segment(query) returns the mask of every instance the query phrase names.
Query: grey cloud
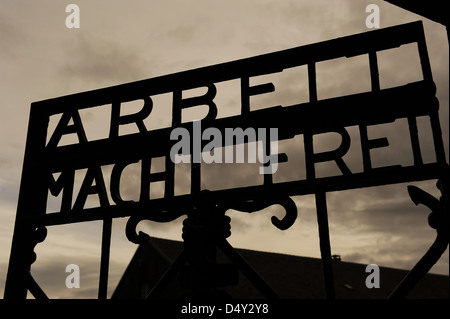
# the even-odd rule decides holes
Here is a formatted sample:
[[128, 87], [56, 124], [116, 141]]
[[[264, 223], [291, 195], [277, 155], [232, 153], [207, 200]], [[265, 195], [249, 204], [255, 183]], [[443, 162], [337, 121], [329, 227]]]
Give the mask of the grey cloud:
[[188, 25], [179, 25], [168, 30], [166, 30], [165, 34], [161, 37], [167, 40], [168, 38], [174, 40], [172, 41], [177, 41], [178, 45], [182, 43], [188, 44], [192, 42], [193, 38], [196, 34], [197, 33], [197, 29], [195, 25], [191, 24], [186, 24]]
[[[384, 266], [402, 269], [411, 269], [420, 259], [426, 252], [431, 244], [432, 240], [426, 241], [423, 237], [401, 236], [391, 235], [393, 236], [372, 236], [370, 239], [366, 238], [364, 242], [360, 242], [357, 248], [343, 247], [332, 241], [332, 246], [335, 252], [341, 253], [344, 261], [356, 262], [365, 264], [374, 263], [380, 266]], [[435, 270], [440, 272], [445, 271], [446, 256], [444, 255], [438, 264]]]
[[10, 181], [6, 180], [0, 178], [0, 202], [7, 203], [8, 205], [12, 205], [14, 207], [17, 202], [19, 186], [17, 184]]
[[183, 220], [187, 217], [184, 215], [171, 222], [167, 223], [161, 223], [144, 220], [137, 225], [137, 231], [143, 230], [142, 231], [150, 236], [158, 237], [162, 236], [164, 237], [172, 231], [179, 234], [179, 238], [181, 241], [182, 227]]
[[224, 163], [222, 164], [214, 164], [204, 165], [204, 173], [202, 177], [202, 183], [205, 189], [213, 190], [218, 189], [224, 189], [249, 186], [254, 185], [261, 184], [262, 180], [262, 175], [259, 174], [259, 163]]
[[[391, 267], [409, 269], [424, 255], [436, 237], [436, 232], [428, 224], [429, 209], [421, 205], [415, 206], [406, 194], [406, 184], [395, 185], [358, 190], [332, 193], [328, 195], [328, 205], [331, 241], [333, 252], [342, 254], [344, 259], [352, 262], [375, 263]], [[433, 270], [445, 274], [445, 268], [448, 263], [448, 250]], [[417, 185], [437, 196], [430, 182], [422, 182]], [[351, 246], [347, 245], [346, 234], [350, 234], [355, 240]]]
[[227, 215], [231, 217], [231, 224], [230, 222], [231, 228], [231, 232], [233, 235], [233, 232], [244, 233], [248, 231], [249, 229], [253, 227], [247, 220], [246, 222], [245, 216], [241, 216], [242, 213], [238, 212], [229, 211], [228, 210]]
[[335, 222], [344, 225], [343, 228], [348, 228], [354, 231], [379, 231], [396, 233], [394, 232], [399, 229], [408, 230], [411, 226], [418, 225], [427, 225], [427, 217], [429, 210], [421, 205], [416, 207], [409, 197], [406, 188], [407, 185], [414, 185], [414, 183], [375, 187], [360, 190], [353, 190], [342, 192], [330, 193], [328, 196], [328, 203], [331, 217]]
[[[374, 260], [381, 265], [395, 265], [394, 268], [411, 269], [420, 259], [424, 255], [431, 245], [432, 241], [432, 237], [427, 240], [422, 236], [421, 237], [417, 236], [399, 237], [394, 236], [390, 237], [386, 237], [379, 241], [375, 247], [374, 245], [368, 255], [372, 255]], [[442, 257], [436, 267], [438, 270], [443, 271], [446, 263], [448, 268], [448, 250]]]
[[0, 11], [0, 28], [2, 35], [2, 40], [0, 44], [0, 52], [5, 55], [9, 57], [15, 56], [18, 52], [14, 49], [17, 44], [19, 39], [23, 40], [25, 35], [19, 28], [15, 27], [12, 21], [12, 18], [5, 13]]
[[131, 48], [121, 46], [116, 43], [108, 42], [99, 38], [90, 38], [80, 35], [71, 47], [68, 53], [69, 57], [61, 67], [60, 72], [61, 76], [68, 82], [73, 81], [88, 83], [96, 87], [133, 81], [144, 78], [150, 75], [143, 60], [140, 55]]
[[325, 0], [311, 2], [305, 1], [291, 1], [289, 6], [281, 7], [283, 20], [289, 24], [298, 25], [299, 20], [306, 22], [305, 25], [315, 26], [320, 25], [321, 27], [314, 30], [314, 40], [312, 32], [307, 33], [303, 32], [300, 41], [307, 43], [325, 40], [338, 36], [342, 36], [358, 32], [365, 29], [365, 19], [366, 17], [365, 6], [371, 2], [365, 1], [352, 2], [350, 1], [334, 1], [332, 5]]

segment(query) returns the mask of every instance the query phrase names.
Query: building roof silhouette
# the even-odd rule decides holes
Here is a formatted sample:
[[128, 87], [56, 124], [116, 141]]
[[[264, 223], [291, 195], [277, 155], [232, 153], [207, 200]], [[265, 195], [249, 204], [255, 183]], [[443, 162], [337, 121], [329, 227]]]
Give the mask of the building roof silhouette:
[[[274, 253], [263, 252], [244, 249], [236, 249], [241, 256], [245, 259], [274, 290], [281, 299], [321, 299], [325, 298], [321, 260], [316, 258], [303, 257]], [[154, 238], [150, 239], [139, 246], [112, 295], [112, 299], [141, 299], [146, 297], [170, 265], [183, 250], [183, 242]], [[380, 288], [367, 288], [365, 283], [367, 278], [366, 265], [342, 261], [339, 255], [335, 255], [333, 259], [333, 269], [336, 298], [341, 299], [386, 299], [409, 271], [385, 267], [380, 267]], [[427, 274], [411, 292], [407, 298], [434, 299], [449, 298], [449, 277], [444, 275]], [[239, 270], [239, 280], [237, 285], [220, 288], [234, 299], [259, 299], [264, 297]], [[160, 299], [175, 299], [181, 298], [188, 292], [181, 282], [182, 276], [179, 271], [161, 292]], [[218, 249], [217, 263], [230, 262]]]

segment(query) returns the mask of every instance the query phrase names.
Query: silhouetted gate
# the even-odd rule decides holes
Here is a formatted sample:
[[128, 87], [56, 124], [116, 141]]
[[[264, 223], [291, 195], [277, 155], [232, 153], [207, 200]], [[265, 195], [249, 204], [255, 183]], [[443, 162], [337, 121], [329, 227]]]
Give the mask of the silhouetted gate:
[[[19, 199], [5, 293], [5, 298], [25, 298], [29, 290], [36, 298], [47, 297], [32, 277], [31, 266], [36, 258], [34, 247], [46, 238], [47, 227], [87, 221], [103, 220], [103, 230], [99, 290], [98, 298], [106, 298], [112, 218], [129, 217], [126, 233], [129, 240], [138, 244], [147, 237], [144, 233], [136, 233], [136, 225], [144, 219], [160, 222], [169, 222], [187, 214], [183, 230], [185, 249], [150, 295], [155, 297], [167, 278], [185, 264], [189, 264], [188, 279], [193, 297], [211, 296], [215, 283], [209, 279], [217, 272], [232, 273], [233, 268], [218, 270], [214, 258], [214, 251], [218, 245], [267, 297], [276, 299], [276, 294], [231, 247], [226, 239], [230, 234], [230, 219], [224, 214], [230, 209], [251, 213], [275, 204], [281, 205], [287, 211], [283, 219], [272, 217], [272, 223], [282, 231], [292, 226], [297, 217], [297, 208], [290, 196], [315, 194], [326, 297], [334, 298], [326, 192], [424, 180], [439, 179], [443, 197], [439, 200], [413, 186], [408, 187], [412, 200], [431, 208], [430, 226], [437, 230], [437, 238], [429, 251], [393, 293], [392, 297], [404, 297], [440, 257], [448, 245], [448, 173], [438, 113], [439, 105], [437, 100], [421, 21], [415, 22], [258, 56], [117, 86], [32, 103]], [[277, 139], [261, 141], [272, 162], [264, 159], [264, 182], [260, 185], [211, 191], [201, 190], [201, 162], [194, 161], [207, 143], [195, 138], [198, 123], [182, 123], [182, 110], [205, 104], [209, 110], [200, 123], [202, 129], [214, 128], [224, 136], [227, 128], [256, 129], [277, 129]], [[351, 56], [367, 55], [372, 88], [368, 92], [322, 100], [318, 100], [316, 80], [316, 62]], [[308, 66], [309, 102], [301, 104], [250, 111], [250, 97], [273, 91], [273, 83], [250, 85], [250, 77], [278, 72], [301, 65]], [[367, 127], [393, 122], [402, 118], [407, 119], [414, 162], [408, 166], [372, 167], [370, 150], [389, 145], [386, 138], [368, 139]], [[416, 42], [424, 79], [403, 86], [381, 89], [378, 74], [377, 52]], [[273, 164], [287, 160], [287, 155], [271, 153], [272, 143], [299, 135], [303, 135], [307, 179], [275, 183], [272, 177]], [[191, 188], [189, 194], [178, 195], [174, 193], [176, 164], [169, 154], [177, 142], [170, 135], [176, 127], [192, 136], [191, 144], [200, 143], [190, 149], [179, 151], [191, 156]], [[88, 141], [78, 110], [100, 106], [111, 104], [110, 130], [107, 138]], [[214, 101], [218, 82], [240, 79], [241, 114], [217, 119], [217, 107]], [[153, 103], [151, 95], [173, 92], [172, 127], [147, 131], [143, 120], [151, 115]], [[121, 175], [126, 166], [140, 162], [142, 169], [139, 201], [125, 201], [120, 194]], [[352, 172], [342, 158], [348, 151], [351, 141], [347, 130], [348, 126], [358, 126], [361, 138], [363, 172]], [[424, 163], [418, 136], [417, 117], [427, 117], [430, 122], [435, 152], [435, 162]], [[334, 131], [343, 138], [337, 149], [319, 153], [314, 150], [313, 135]], [[338, 176], [316, 177], [315, 163], [335, 161], [342, 174]], [[134, 114], [121, 115], [122, 103], [142, 99], [142, 109]], [[60, 211], [47, 213], [47, 201], [49, 193], [54, 196], [62, 194]], [[148, 195], [152, 182], [164, 181], [164, 197], [153, 199]], [[73, 193], [75, 171], [88, 169], [76, 198]], [[152, 159], [165, 156], [165, 171], [151, 174]], [[113, 165], [108, 197], [102, 169], [103, 165]], [[132, 123], [137, 125], [139, 133], [120, 136], [119, 127]], [[53, 134], [47, 137], [50, 116], [62, 114]], [[200, 87], [206, 88], [206, 94], [184, 98], [183, 91]], [[88, 195], [98, 195], [100, 206], [84, 208]], [[222, 140], [222, 145], [256, 142], [249, 134], [244, 140]], [[76, 135], [78, 143], [59, 146], [62, 137]]]

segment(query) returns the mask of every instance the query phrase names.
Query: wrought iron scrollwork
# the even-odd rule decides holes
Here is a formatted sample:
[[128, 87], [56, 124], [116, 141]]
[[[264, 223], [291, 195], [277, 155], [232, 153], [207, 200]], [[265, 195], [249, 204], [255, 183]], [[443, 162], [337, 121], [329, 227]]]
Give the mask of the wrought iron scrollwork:
[[[428, 223], [430, 227], [436, 230], [437, 235], [433, 243], [425, 254], [390, 295], [391, 299], [405, 298], [420, 280], [432, 267], [440, 258], [447, 248], [449, 244], [449, 226], [450, 218], [448, 203], [448, 175], [437, 182], [437, 186], [442, 195], [439, 200], [423, 190], [415, 186], [408, 186], [408, 192], [412, 201], [417, 205], [422, 204], [429, 208], [431, 212], [428, 217]], [[447, 172], [448, 173], [448, 165]]]
[[272, 216], [271, 221], [274, 226], [281, 230], [286, 230], [292, 226], [296, 220], [298, 215], [296, 203], [288, 196], [284, 196], [282, 197], [276, 197], [268, 199], [264, 198], [245, 201], [231, 204], [226, 209], [232, 209], [244, 212], [251, 213], [264, 209], [270, 206], [278, 204], [284, 208], [286, 213], [282, 220], [275, 216]]
[[136, 244], [140, 244], [146, 241], [149, 236], [145, 233], [141, 231], [137, 232], [136, 231], [137, 226], [141, 221], [146, 220], [157, 222], [170, 222], [180, 217], [186, 213], [184, 210], [175, 210], [173, 211], [169, 211], [157, 213], [142, 213], [133, 215], [129, 218], [127, 223], [125, 232], [128, 240]]
[[224, 204], [215, 204], [212, 199], [208, 197], [209, 191], [206, 190], [201, 192], [197, 198], [193, 202], [193, 206], [185, 209], [180, 209], [156, 213], [140, 213], [131, 216], [127, 223], [125, 232], [129, 241], [138, 244], [145, 242], [148, 238], [147, 234], [141, 231], [136, 231], [137, 226], [141, 221], [146, 220], [157, 222], [170, 222], [184, 215], [189, 215], [194, 216], [199, 211], [205, 212], [210, 210], [210, 214], [215, 214], [224, 215], [226, 211], [231, 209], [248, 213], [252, 213], [277, 204], [281, 206], [285, 209], [285, 216], [281, 219], [273, 215], [271, 221], [274, 226], [281, 230], [286, 230], [292, 226], [296, 220], [298, 215], [296, 203], [288, 196], [278, 196], [271, 198], [255, 199]]

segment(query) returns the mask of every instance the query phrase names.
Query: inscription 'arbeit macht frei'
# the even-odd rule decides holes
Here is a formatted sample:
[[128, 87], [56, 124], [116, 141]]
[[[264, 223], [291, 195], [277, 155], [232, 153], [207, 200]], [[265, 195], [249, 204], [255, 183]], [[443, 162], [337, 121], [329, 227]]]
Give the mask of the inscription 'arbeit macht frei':
[[[313, 191], [308, 188], [316, 178], [316, 163], [334, 162], [342, 175], [332, 178], [352, 178], [363, 186], [372, 182], [364, 182], [374, 171], [371, 156], [372, 150], [389, 146], [387, 137], [369, 138], [368, 128], [379, 124], [392, 123], [397, 119], [408, 118], [413, 167], [423, 166], [422, 156], [416, 117], [429, 115], [436, 147], [436, 162], [442, 161], [443, 148], [438, 133], [440, 129], [436, 118], [438, 106], [433, 85], [425, 79], [428, 72], [427, 63], [422, 64], [425, 80], [395, 88], [379, 90], [376, 56], [368, 54], [373, 91], [326, 100], [317, 100], [314, 60], [321, 60], [360, 50], [357, 45], [324, 58], [319, 45], [317, 50], [307, 46], [262, 56], [149, 80], [148, 86], [145, 82], [130, 83], [133, 92], [142, 92], [137, 100], [143, 100], [142, 108], [134, 114], [121, 115], [121, 108], [131, 97], [112, 98], [108, 139], [89, 141], [84, 130], [79, 110], [87, 105], [70, 103], [76, 107], [57, 108], [63, 111], [61, 118], [43, 151], [50, 159], [47, 172], [48, 188], [52, 196], [59, 196], [62, 191], [61, 212], [83, 210], [89, 195], [98, 195], [100, 208], [125, 203], [120, 193], [121, 174], [128, 165], [140, 163], [141, 177], [139, 202], [151, 200], [149, 193], [150, 185], [154, 182], [164, 182], [164, 198], [174, 198], [174, 175], [177, 163], [191, 163], [191, 195], [201, 190], [200, 165], [215, 163], [256, 163], [256, 157], [261, 165], [258, 173], [265, 175], [263, 186], [273, 185], [272, 175], [277, 173], [279, 163], [289, 161], [285, 153], [278, 154], [278, 141], [302, 135], [304, 144], [306, 179], [297, 181], [307, 194]], [[274, 92], [275, 88], [272, 82], [250, 86], [250, 75], [271, 74], [307, 62], [310, 102], [296, 105], [274, 107], [251, 112], [250, 97]], [[215, 99], [217, 92], [215, 81], [240, 78], [241, 115], [216, 119], [218, 111]], [[148, 131], [144, 123], [147, 118], [152, 116], [153, 102], [151, 91], [155, 87], [160, 89], [152, 93], [172, 92], [172, 127]], [[350, 149], [351, 139], [347, 130], [348, 126], [358, 126], [363, 172], [352, 172], [343, 158]], [[342, 140], [336, 148], [321, 152], [316, 152], [312, 137], [323, 133], [336, 133]], [[200, 106], [207, 106], [207, 112], [203, 120], [187, 123], [182, 122], [182, 110]], [[73, 194], [75, 171], [88, 168], [78, 194]], [[165, 172], [149, 173], [154, 157], [165, 157]], [[120, 126], [132, 124], [138, 128], [139, 134], [119, 135]], [[183, 98], [183, 91], [194, 88], [206, 88], [206, 94]], [[59, 146], [61, 138], [68, 135], [77, 135], [78, 144]], [[109, 189], [105, 183], [102, 166], [114, 164], [111, 174]], [[383, 168], [400, 175], [409, 174], [402, 171], [403, 167], [398, 165]], [[68, 156], [69, 149], [73, 154], [79, 154], [77, 163]], [[231, 145], [236, 147], [235, 157]], [[301, 56], [309, 56], [303, 62]], [[60, 173], [56, 179], [53, 173]], [[105, 190], [110, 189], [110, 197]]]

